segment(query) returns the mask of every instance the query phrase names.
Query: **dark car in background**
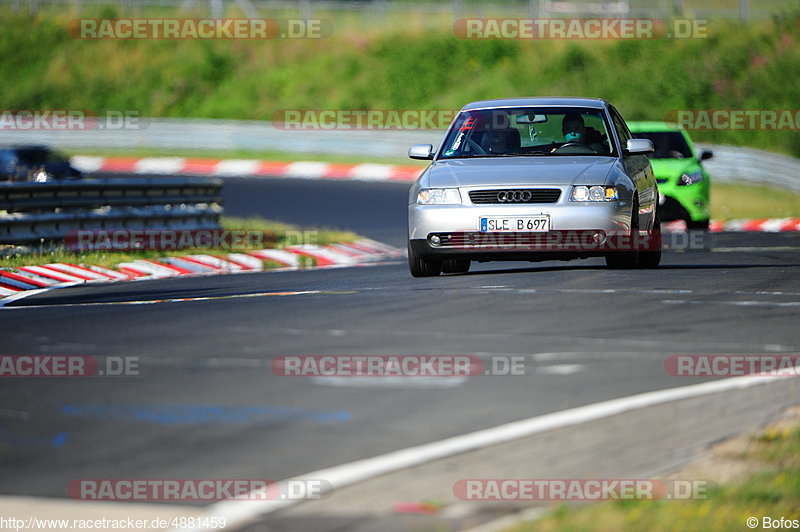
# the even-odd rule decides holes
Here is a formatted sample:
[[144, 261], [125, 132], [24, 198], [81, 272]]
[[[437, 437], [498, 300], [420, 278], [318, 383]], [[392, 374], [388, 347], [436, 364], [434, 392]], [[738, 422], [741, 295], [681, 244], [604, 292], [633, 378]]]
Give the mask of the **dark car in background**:
[[84, 177], [82, 173], [71, 165], [69, 158], [65, 155], [47, 146], [34, 145], [0, 147], [0, 181], [27, 181], [42, 182], [79, 179]]

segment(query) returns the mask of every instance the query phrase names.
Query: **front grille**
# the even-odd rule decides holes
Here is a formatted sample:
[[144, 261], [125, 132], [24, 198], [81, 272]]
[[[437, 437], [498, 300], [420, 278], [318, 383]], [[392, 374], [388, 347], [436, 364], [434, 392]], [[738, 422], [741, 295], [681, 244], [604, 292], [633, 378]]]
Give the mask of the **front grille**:
[[510, 245], [515, 246], [530, 246], [541, 245], [546, 242], [549, 232], [459, 232], [457, 233], [435, 233], [440, 239], [440, 243], [434, 247], [443, 248], [473, 248], [506, 246]]
[[589, 230], [534, 232], [474, 232], [432, 233], [428, 235], [428, 241], [432, 248], [468, 251], [472, 250], [497, 251], [552, 252], [587, 252], [598, 251], [606, 241], [607, 234], [604, 230]]
[[523, 204], [546, 203], [556, 203], [560, 197], [561, 189], [543, 188], [529, 188], [527, 189], [505, 189], [477, 190], [469, 192], [469, 197], [473, 204]]

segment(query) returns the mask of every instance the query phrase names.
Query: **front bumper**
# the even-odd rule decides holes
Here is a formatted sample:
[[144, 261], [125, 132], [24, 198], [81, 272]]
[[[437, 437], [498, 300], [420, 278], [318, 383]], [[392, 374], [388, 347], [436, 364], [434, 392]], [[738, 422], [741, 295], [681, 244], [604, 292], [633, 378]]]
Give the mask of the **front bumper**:
[[685, 220], [704, 221], [710, 219], [710, 184], [708, 176], [704, 174], [704, 178], [702, 182], [686, 186], [678, 186], [675, 179], [660, 179], [658, 184], [659, 192], [664, 201], [659, 208], [661, 221]]
[[[631, 223], [631, 203], [622, 200], [596, 203], [562, 201], [552, 204], [497, 205], [409, 205], [409, 242], [416, 255], [425, 257], [438, 256], [462, 257], [477, 260], [541, 260], [568, 259], [601, 255], [605, 253], [591, 251], [591, 246], [586, 246], [579, 251], [542, 250], [536, 246], [531, 246], [532, 242], [548, 242], [549, 235], [574, 232], [583, 235], [590, 231], [605, 234], [618, 234], [630, 231]], [[550, 233], [480, 233], [480, 218], [490, 216], [526, 216], [547, 215], [550, 219]], [[439, 237], [439, 243], [431, 242], [433, 234]]]

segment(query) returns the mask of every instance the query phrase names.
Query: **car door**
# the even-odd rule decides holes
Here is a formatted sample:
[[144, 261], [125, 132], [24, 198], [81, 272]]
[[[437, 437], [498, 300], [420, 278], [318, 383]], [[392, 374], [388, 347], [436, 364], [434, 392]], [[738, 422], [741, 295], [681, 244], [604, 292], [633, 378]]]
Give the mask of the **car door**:
[[[648, 229], [652, 227], [654, 221], [657, 197], [657, 191], [655, 177], [648, 156], [639, 154], [635, 155], [625, 154], [624, 150], [628, 140], [634, 138], [621, 115], [614, 107], [610, 105], [609, 109], [616, 132], [623, 150], [622, 159], [627, 174], [633, 181], [639, 196], [639, 210], [640, 214], [639, 229]], [[646, 219], [642, 219], [642, 215], [647, 215]]]

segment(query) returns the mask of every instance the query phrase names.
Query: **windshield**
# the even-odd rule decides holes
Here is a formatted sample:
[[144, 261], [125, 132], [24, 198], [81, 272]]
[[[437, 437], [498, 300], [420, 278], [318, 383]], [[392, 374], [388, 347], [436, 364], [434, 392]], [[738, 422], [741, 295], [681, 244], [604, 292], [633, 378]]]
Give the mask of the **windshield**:
[[522, 156], [575, 155], [607, 156], [616, 154], [601, 109], [575, 108], [533, 108], [527, 107], [468, 111], [460, 113], [445, 139], [440, 159], [458, 158]]
[[51, 164], [60, 164], [67, 161], [66, 156], [54, 151], [36, 148], [18, 150], [18, 155], [20, 162], [30, 165]]
[[686, 141], [682, 133], [675, 131], [670, 132], [644, 132], [634, 133], [634, 137], [652, 140], [655, 150], [650, 159], [673, 159], [692, 158], [691, 150]]

